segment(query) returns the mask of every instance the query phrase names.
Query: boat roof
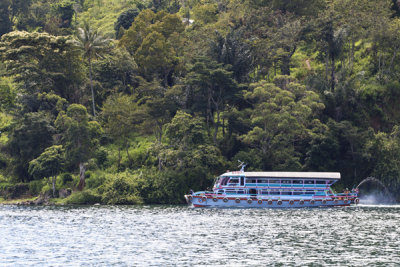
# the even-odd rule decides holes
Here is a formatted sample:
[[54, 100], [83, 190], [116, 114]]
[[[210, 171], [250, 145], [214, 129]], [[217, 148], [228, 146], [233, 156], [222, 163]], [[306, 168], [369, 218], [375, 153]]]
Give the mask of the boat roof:
[[248, 172], [235, 171], [231, 172], [227, 172], [221, 175], [222, 176], [241, 176], [259, 178], [263, 177], [272, 178], [281, 178], [302, 179], [307, 178], [312, 179], [310, 178], [317, 179], [329, 179], [338, 180], [342, 177], [341, 176], [339, 172]]

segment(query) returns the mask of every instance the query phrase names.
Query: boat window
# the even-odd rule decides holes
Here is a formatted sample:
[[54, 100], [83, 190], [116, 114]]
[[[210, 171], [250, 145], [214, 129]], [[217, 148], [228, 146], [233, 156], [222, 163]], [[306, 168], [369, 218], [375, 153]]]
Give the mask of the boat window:
[[293, 184], [303, 184], [303, 180], [293, 180]]
[[245, 194], [245, 191], [241, 189], [239, 190], [237, 190], [237, 194]]
[[281, 183], [284, 184], [290, 184], [293, 182], [290, 180], [281, 180]]
[[227, 189], [225, 192], [227, 193], [225, 194], [236, 194], [236, 191], [231, 189]]
[[292, 192], [290, 191], [282, 191], [282, 195], [292, 195]]
[[255, 183], [253, 184], [257, 183], [257, 180], [255, 179], [246, 179], [246, 182], [249, 183]]
[[316, 184], [326, 184], [326, 181], [322, 180], [318, 180], [317, 179]]
[[305, 194], [308, 195], [314, 195], [315, 194], [314, 190], [306, 190]]
[[230, 178], [229, 183], [232, 184], [238, 184], [239, 183], [239, 179], [237, 178]]
[[218, 190], [218, 193], [216, 194], [223, 194], [224, 192], [224, 190]]
[[313, 184], [316, 182], [313, 180], [304, 180], [304, 184]]
[[266, 190], [262, 190], [261, 193], [263, 195], [267, 195], [270, 193]]
[[280, 192], [278, 191], [272, 191], [271, 190], [270, 195], [280, 195]]
[[301, 195], [304, 193], [300, 190], [294, 190], [293, 193], [293, 195]]
[[226, 185], [229, 178], [227, 177], [222, 177], [221, 181], [221, 185]]
[[254, 188], [250, 188], [249, 190], [249, 194], [253, 196], [256, 195], [257, 195], [257, 190]]
[[258, 179], [257, 181], [259, 184], [264, 183], [268, 183], [268, 180], [266, 179]]
[[269, 180], [270, 185], [271, 183], [274, 184], [279, 184], [280, 182], [280, 180]]

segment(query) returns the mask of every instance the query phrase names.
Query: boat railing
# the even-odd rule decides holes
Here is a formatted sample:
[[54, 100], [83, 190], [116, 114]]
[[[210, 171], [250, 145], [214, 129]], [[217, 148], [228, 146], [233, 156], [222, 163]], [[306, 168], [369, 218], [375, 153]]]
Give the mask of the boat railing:
[[344, 197], [348, 196], [346, 197], [357, 196], [357, 193], [349, 192], [351, 193], [338, 193], [334, 194], [337, 196]]

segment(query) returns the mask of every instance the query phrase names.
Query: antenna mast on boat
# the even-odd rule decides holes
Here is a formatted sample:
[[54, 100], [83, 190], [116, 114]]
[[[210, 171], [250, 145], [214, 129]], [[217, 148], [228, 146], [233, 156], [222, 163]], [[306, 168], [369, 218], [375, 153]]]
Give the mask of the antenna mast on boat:
[[243, 162], [239, 160], [237, 161], [240, 163], [238, 167], [239, 169], [240, 167], [240, 172], [244, 172], [244, 168], [245, 168], [247, 164], [246, 164]]

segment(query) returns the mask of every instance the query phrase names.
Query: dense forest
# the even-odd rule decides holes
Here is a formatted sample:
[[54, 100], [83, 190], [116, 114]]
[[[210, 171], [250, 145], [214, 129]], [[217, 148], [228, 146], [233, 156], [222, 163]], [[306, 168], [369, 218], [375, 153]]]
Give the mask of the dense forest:
[[228, 169], [236, 170], [239, 160], [247, 163], [247, 170], [324, 171], [341, 172], [342, 178], [336, 189], [351, 188], [367, 177], [376, 177], [400, 199], [400, 4], [394, 0], [71, 0], [1, 0], [0, 8], [0, 200], [49, 194], [54, 203], [91, 204], [182, 203], [189, 189], [202, 190], [211, 185], [215, 177]]

